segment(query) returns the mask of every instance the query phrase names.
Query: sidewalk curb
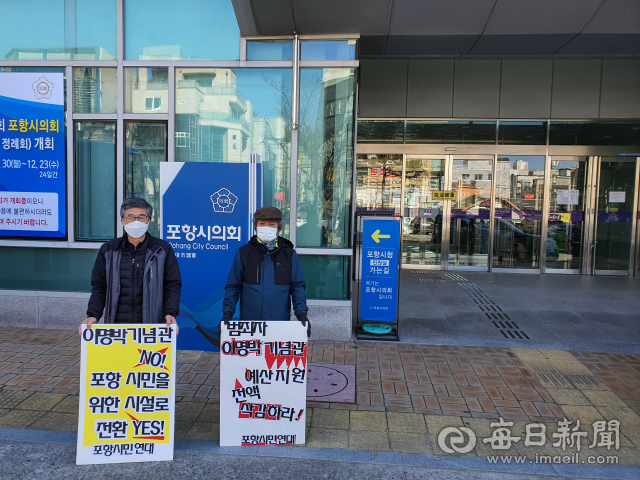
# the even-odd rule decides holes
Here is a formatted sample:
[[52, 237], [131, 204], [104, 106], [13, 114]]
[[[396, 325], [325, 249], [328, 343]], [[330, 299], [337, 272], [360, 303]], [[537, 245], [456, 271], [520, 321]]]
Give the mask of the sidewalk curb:
[[[175, 451], [202, 452], [224, 455], [236, 455], [278, 457], [358, 463], [381, 464], [412, 467], [420, 467], [509, 473], [540, 474], [555, 476], [568, 476], [586, 478], [604, 478], [618, 480], [635, 480], [640, 477], [640, 467], [614, 466], [603, 467], [574, 465], [488, 464], [485, 457], [451, 457], [426, 454], [411, 454], [396, 452], [383, 452], [305, 447], [220, 447], [219, 443], [199, 440], [175, 440]], [[0, 428], [0, 441], [10, 441], [75, 445], [77, 441], [77, 434], [73, 432], [62, 432]]]

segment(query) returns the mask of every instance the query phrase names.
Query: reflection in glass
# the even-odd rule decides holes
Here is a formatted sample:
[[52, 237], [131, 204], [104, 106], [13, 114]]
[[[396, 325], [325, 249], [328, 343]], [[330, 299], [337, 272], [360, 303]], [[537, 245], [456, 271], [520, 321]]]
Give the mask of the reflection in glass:
[[51, 291], [70, 292], [91, 292], [91, 273], [99, 250], [94, 249], [74, 248], [34, 248], [22, 246], [20, 247], [0, 247], [0, 262], [3, 267], [0, 271], [0, 289], [9, 290]]
[[125, 198], [134, 197], [143, 198], [152, 205], [154, 211], [149, 228], [149, 234], [160, 238], [159, 224], [160, 212], [160, 162], [167, 162], [167, 127], [165, 123], [127, 122], [125, 132], [126, 153], [125, 158]]
[[[528, 268], [540, 268], [540, 246], [542, 226], [542, 215], [544, 196], [544, 174], [545, 156], [499, 156], [496, 169], [495, 217], [493, 250], [494, 248], [493, 262], [494, 266]], [[547, 255], [554, 255], [553, 241], [547, 241]]]
[[470, 144], [496, 144], [496, 122], [478, 121], [407, 121], [406, 130], [406, 143], [418, 143], [451, 144], [455, 143]]
[[449, 261], [449, 265], [483, 267], [488, 266], [490, 206], [491, 196], [492, 159], [453, 159], [452, 188], [457, 194], [456, 200], [451, 203], [451, 219]]
[[636, 169], [636, 158], [622, 159], [603, 157], [600, 164], [596, 234], [595, 257], [595, 271], [599, 270], [628, 272], [630, 267], [630, 258], [633, 236], [633, 223]]
[[498, 128], [498, 145], [507, 145], [511, 144], [518, 145], [545, 145], [547, 133], [547, 122], [510, 122], [500, 121]]
[[401, 189], [403, 156], [399, 154], [358, 154], [356, 166], [356, 199], [355, 204], [356, 212], [360, 215], [366, 215], [366, 212], [387, 212], [391, 215], [400, 215], [401, 205]]
[[358, 143], [404, 143], [404, 121], [390, 120], [359, 120], [357, 133], [358, 137]]
[[252, 61], [291, 61], [293, 57], [293, 43], [290, 39], [286, 41], [247, 41], [247, 60]]
[[585, 237], [585, 207], [587, 188], [587, 157], [578, 157], [574, 160], [551, 160], [551, 190], [547, 238], [547, 252], [546, 269], [581, 270], [583, 261]]
[[292, 74], [290, 69], [176, 68], [175, 160], [183, 162], [237, 162], [248, 163], [251, 153], [259, 154], [263, 169], [263, 205], [281, 208], [285, 227], [283, 236], [289, 236], [290, 194], [291, 111], [291, 91]]
[[124, 109], [124, 113], [168, 113], [168, 68], [124, 68], [124, 74], [125, 100]]
[[551, 122], [549, 142], [550, 145], [608, 145], [623, 146], [640, 145], [640, 123], [622, 122]]
[[301, 41], [301, 60], [305, 61], [340, 60], [356, 60], [356, 45], [355, 40], [319, 41]]
[[125, 14], [125, 60], [239, 60], [240, 32], [231, 0], [181, 0], [178, 4], [173, 0], [126, 0], [124, 4]]
[[432, 191], [439, 191], [444, 190], [445, 167], [445, 158], [440, 159], [428, 158], [408, 158], [406, 162], [405, 183], [405, 205], [403, 219], [403, 248], [402, 252], [404, 264], [429, 265], [440, 265], [441, 261], [442, 237], [442, 214], [444, 201], [432, 199]]
[[94, 0], [23, 0], [19, 1], [3, 1], [1, 6], [2, 10], [0, 17], [0, 60], [115, 60], [117, 28], [116, 21], [116, 0], [102, 0], [98, 2]]
[[297, 245], [301, 247], [322, 247], [345, 248], [349, 245], [352, 163], [353, 153], [354, 69], [302, 69], [300, 84], [301, 89], [300, 96], [299, 133]]
[[77, 67], [73, 69], [73, 90], [74, 94], [73, 105], [75, 113], [117, 113], [117, 72], [116, 68], [91, 68]]
[[77, 122], [75, 126], [76, 197], [76, 216], [77, 222], [76, 235], [78, 240], [108, 240], [115, 237], [115, 219], [117, 218], [115, 209], [116, 195], [115, 185], [116, 169], [116, 135], [116, 127], [115, 122]]
[[346, 256], [331, 256], [299, 255], [298, 257], [301, 263], [306, 282], [306, 294], [308, 299], [345, 300], [349, 299], [350, 272], [350, 257]]

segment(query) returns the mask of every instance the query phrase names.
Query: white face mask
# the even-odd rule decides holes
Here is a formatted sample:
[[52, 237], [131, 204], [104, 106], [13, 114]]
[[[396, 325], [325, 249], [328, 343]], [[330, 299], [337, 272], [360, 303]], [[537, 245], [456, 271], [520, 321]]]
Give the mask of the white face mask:
[[260, 240], [265, 243], [269, 243], [277, 238], [277, 229], [272, 227], [262, 226], [257, 227], [257, 235]]
[[124, 226], [125, 231], [133, 238], [139, 238], [146, 234], [149, 225], [139, 221], [135, 221], [125, 225]]

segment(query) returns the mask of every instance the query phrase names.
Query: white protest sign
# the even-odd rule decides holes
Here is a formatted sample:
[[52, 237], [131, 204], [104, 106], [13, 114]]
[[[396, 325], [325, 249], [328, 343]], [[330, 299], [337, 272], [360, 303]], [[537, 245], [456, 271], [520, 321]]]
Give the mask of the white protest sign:
[[220, 446], [288, 445], [305, 443], [306, 402], [307, 330], [299, 321], [229, 321], [225, 326], [223, 322], [220, 349]]
[[91, 464], [120, 463], [173, 460], [174, 428], [176, 336], [174, 327], [134, 324], [117, 324], [84, 328], [81, 340], [81, 361], [78, 434], [76, 464]]

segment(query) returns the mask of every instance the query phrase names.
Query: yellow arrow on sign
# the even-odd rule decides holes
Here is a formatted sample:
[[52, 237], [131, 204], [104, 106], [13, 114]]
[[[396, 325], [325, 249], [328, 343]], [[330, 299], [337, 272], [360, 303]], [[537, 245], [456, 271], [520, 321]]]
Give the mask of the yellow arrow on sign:
[[378, 229], [371, 235], [372, 239], [377, 243], [381, 243], [379, 239], [384, 238], [390, 238], [390, 235], [384, 235], [380, 234], [380, 230]]

